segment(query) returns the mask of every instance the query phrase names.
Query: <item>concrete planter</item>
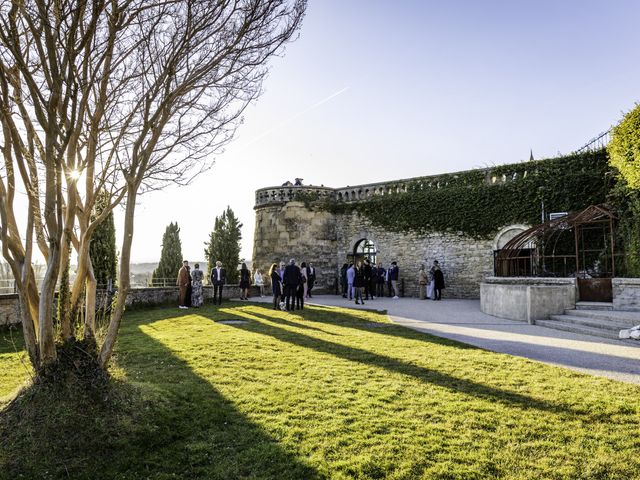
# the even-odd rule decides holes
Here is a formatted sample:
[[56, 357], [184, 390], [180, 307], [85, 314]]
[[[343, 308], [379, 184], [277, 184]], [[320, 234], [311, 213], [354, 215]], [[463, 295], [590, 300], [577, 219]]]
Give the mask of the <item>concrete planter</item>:
[[550, 315], [563, 314], [565, 309], [575, 308], [576, 300], [576, 282], [574, 278], [540, 278], [518, 277], [488, 277], [480, 285], [481, 312], [501, 318], [528, 322], [533, 324], [537, 320], [548, 319]]

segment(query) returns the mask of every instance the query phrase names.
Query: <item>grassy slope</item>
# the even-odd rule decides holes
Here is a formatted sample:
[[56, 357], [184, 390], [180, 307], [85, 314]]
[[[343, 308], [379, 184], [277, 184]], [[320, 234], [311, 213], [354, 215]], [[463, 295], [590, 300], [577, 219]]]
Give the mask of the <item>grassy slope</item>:
[[[128, 313], [118, 347], [116, 376], [136, 388], [135, 400], [114, 410], [99, 413], [115, 420], [114, 434], [104, 435], [106, 420], [87, 428], [101, 434], [102, 450], [90, 444], [88, 449], [102, 453], [73, 461], [71, 449], [47, 460], [50, 473], [70, 471], [73, 478], [312, 478], [634, 478], [639, 470], [640, 388], [518, 358], [488, 352], [390, 325], [384, 316], [367, 312], [318, 307], [305, 309], [303, 316], [269, 310], [259, 305], [229, 306], [218, 310], [208, 307], [196, 313], [161, 309]], [[7, 375], [4, 371], [19, 368], [14, 359], [6, 370], [4, 357], [0, 357], [1, 393], [10, 389], [5, 380], [19, 381], [20, 372]], [[32, 459], [14, 467], [36, 475], [41, 467]], [[248, 319], [245, 325], [224, 325], [215, 319]]]

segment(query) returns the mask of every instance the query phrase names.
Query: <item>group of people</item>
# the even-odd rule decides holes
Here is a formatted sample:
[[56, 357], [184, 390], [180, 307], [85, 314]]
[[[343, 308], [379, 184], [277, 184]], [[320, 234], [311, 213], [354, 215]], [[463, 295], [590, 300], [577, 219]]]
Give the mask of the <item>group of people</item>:
[[437, 260], [434, 260], [433, 264], [428, 273], [424, 264], [422, 264], [418, 272], [418, 278], [419, 298], [422, 300], [428, 299], [437, 300], [441, 300], [442, 289], [445, 289], [444, 275]]
[[393, 261], [385, 270], [381, 263], [374, 264], [367, 259], [363, 259], [365, 260], [350, 264], [344, 263], [340, 271], [340, 280], [342, 296], [351, 300], [355, 300], [355, 304], [364, 304], [364, 300], [374, 299], [377, 297], [384, 297], [385, 284], [387, 287], [389, 295], [395, 299], [399, 298], [397, 285], [399, 277], [399, 269], [397, 262]]
[[[373, 299], [385, 296], [385, 286], [388, 296], [394, 299], [399, 299], [398, 282], [400, 270], [396, 261], [392, 261], [386, 269], [380, 262], [376, 264], [366, 259], [351, 264], [345, 263], [340, 270], [340, 281], [342, 297], [363, 305], [365, 300]], [[268, 274], [271, 283], [273, 298], [273, 308], [289, 311], [304, 308], [304, 300], [312, 297], [312, 290], [316, 281], [316, 270], [313, 263], [297, 265], [295, 259], [291, 259], [288, 265], [283, 262], [271, 264]], [[180, 290], [179, 308], [199, 307], [204, 304], [203, 289], [204, 274], [196, 262], [192, 271], [186, 259], [178, 273], [177, 284]], [[441, 300], [442, 291], [445, 287], [443, 273], [436, 259], [428, 272], [425, 265], [421, 265], [417, 276], [420, 299]], [[239, 273], [240, 277], [239, 283], [241, 300], [248, 300], [250, 287], [252, 283], [259, 287], [261, 297], [264, 296], [265, 279], [260, 270], [256, 270], [252, 276], [245, 263], [242, 263]], [[222, 300], [222, 291], [227, 279], [226, 270], [218, 260], [211, 270], [210, 283], [213, 287], [213, 304], [221, 305]]]
[[204, 302], [203, 293], [203, 283], [204, 275], [198, 263], [195, 264], [192, 272], [188, 261], [184, 260], [182, 266], [179, 270], [176, 283], [179, 288], [179, 308], [184, 309], [191, 307], [199, 308]]
[[[178, 273], [176, 284], [179, 288], [179, 308], [199, 307], [204, 304], [203, 287], [204, 273], [199, 268], [199, 264], [196, 263], [192, 271], [188, 261], [184, 259], [183, 264]], [[222, 301], [222, 294], [223, 288], [227, 281], [227, 274], [220, 261], [216, 261], [215, 267], [211, 269], [210, 283], [213, 287], [213, 301], [214, 305], [220, 305]], [[252, 284], [252, 277], [251, 273], [247, 267], [246, 263], [242, 263], [239, 273], [240, 278], [239, 283], [241, 296], [241, 300], [248, 300], [249, 294], [249, 290]], [[253, 273], [253, 283], [260, 288], [260, 296], [264, 296], [264, 279], [259, 269]]]
[[288, 266], [283, 262], [272, 264], [269, 271], [269, 275], [272, 287], [273, 301], [273, 308], [289, 311], [304, 308], [304, 300], [312, 297], [312, 290], [316, 280], [316, 270], [313, 263], [302, 262], [299, 267], [296, 263], [295, 259], [290, 259]]

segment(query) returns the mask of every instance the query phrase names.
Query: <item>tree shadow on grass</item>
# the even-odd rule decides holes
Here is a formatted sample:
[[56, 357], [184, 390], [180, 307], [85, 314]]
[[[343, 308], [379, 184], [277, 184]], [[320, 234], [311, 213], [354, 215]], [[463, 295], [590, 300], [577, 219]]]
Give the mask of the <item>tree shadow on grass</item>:
[[[410, 329], [406, 327], [390, 322], [376, 322], [369, 319], [364, 319], [356, 313], [362, 311], [337, 311], [332, 307], [327, 307], [314, 305], [305, 308], [304, 319], [319, 324], [325, 324], [345, 328], [354, 329], [387, 336], [393, 336], [405, 339], [454, 347], [458, 349], [472, 349], [476, 350], [481, 348], [463, 343]], [[303, 324], [298, 321], [286, 320], [276, 317], [269, 317], [269, 321], [276, 321], [300, 328], [306, 328]], [[316, 329], [325, 333], [329, 333], [321, 329]]]
[[[177, 355], [166, 345], [144, 332], [141, 327], [153, 330], [152, 322], [169, 318], [166, 310], [130, 315], [117, 342], [118, 367], [126, 374], [126, 380], [113, 381], [114, 391], [101, 391], [95, 399], [81, 389], [70, 390], [57, 384], [51, 391], [33, 388], [23, 394], [19, 412], [6, 410], [0, 412], [0, 479], [8, 478], [141, 479], [277, 479], [290, 480], [324, 478], [321, 474], [291, 450], [287, 450], [261, 426], [251, 421], [211, 384], [193, 371], [188, 362]], [[210, 309], [208, 313], [217, 315], [217, 309]]]
[[[301, 347], [332, 355], [339, 358], [369, 366], [373, 366], [412, 377], [424, 383], [436, 385], [463, 394], [523, 409], [534, 409], [561, 415], [580, 415], [587, 413], [572, 406], [559, 403], [554, 403], [482, 384], [468, 379], [454, 377], [448, 374], [362, 349], [331, 342], [281, 328], [275, 325], [282, 319], [270, 317], [266, 312], [257, 312], [253, 311], [248, 314], [254, 316], [257, 320], [241, 326], [235, 325], [230, 326], [271, 337], [277, 340]], [[449, 342], [454, 346], [467, 347], [456, 342]], [[240, 313], [237, 318], [243, 318]]]
[[[226, 398], [208, 382], [192, 371], [187, 362], [174, 354], [167, 346], [140, 331], [128, 338], [121, 338], [119, 348], [127, 353], [119, 364], [128, 374], [136, 376], [136, 381], [147, 382], [162, 389], [170, 405], [168, 409], [162, 409], [155, 417], [158, 427], [164, 434], [144, 439], [144, 443], [149, 442], [153, 445], [143, 456], [137, 467], [129, 472], [134, 479], [139, 474], [146, 477], [151, 473], [188, 479], [194, 478], [221, 479], [249, 478], [308, 479], [322, 478], [319, 473], [291, 452], [285, 451], [283, 447], [260, 426], [253, 423]], [[135, 341], [135, 347], [127, 344], [129, 340]], [[158, 371], [151, 373], [155, 367]]]

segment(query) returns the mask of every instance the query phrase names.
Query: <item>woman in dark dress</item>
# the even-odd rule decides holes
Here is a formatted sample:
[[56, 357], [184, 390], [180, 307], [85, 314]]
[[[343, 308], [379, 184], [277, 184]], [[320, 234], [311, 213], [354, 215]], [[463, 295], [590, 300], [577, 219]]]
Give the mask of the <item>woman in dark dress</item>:
[[185, 302], [186, 307], [191, 307], [192, 305], [192, 286], [191, 267], [187, 266], [188, 277], [189, 277]]
[[239, 285], [241, 292], [241, 300], [248, 300], [248, 296], [249, 290], [251, 283], [251, 276], [249, 271], [245, 263], [242, 263], [240, 274], [240, 281]]
[[273, 263], [269, 270], [269, 274], [271, 281], [273, 297], [273, 306], [275, 310], [278, 310], [281, 299], [282, 293], [281, 278], [279, 273], [277, 264]]
[[299, 279], [298, 287], [296, 291], [296, 297], [295, 301], [296, 309], [300, 310], [304, 309], [304, 299], [306, 290], [307, 282], [307, 277], [301, 272]]

